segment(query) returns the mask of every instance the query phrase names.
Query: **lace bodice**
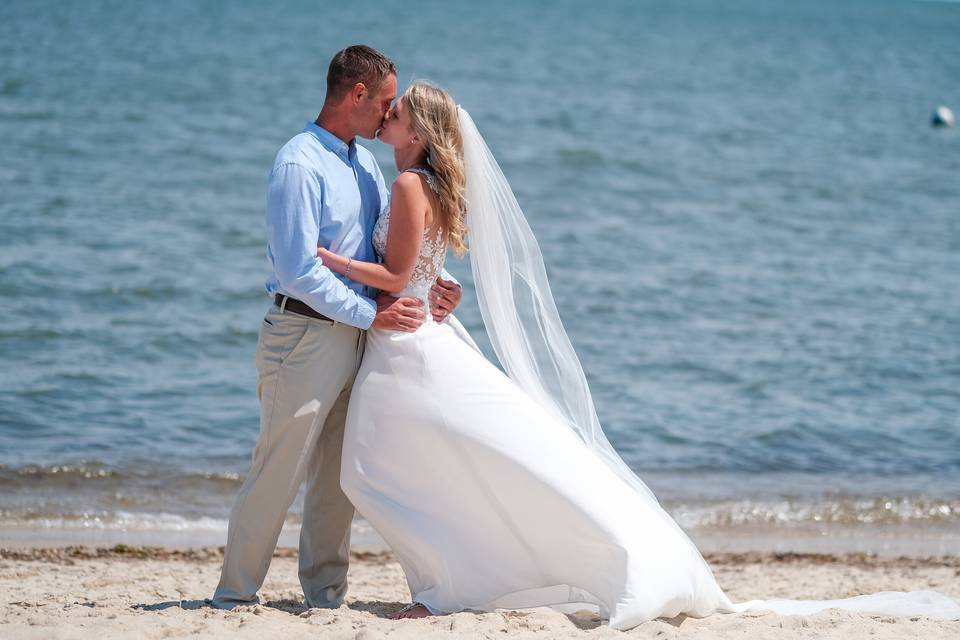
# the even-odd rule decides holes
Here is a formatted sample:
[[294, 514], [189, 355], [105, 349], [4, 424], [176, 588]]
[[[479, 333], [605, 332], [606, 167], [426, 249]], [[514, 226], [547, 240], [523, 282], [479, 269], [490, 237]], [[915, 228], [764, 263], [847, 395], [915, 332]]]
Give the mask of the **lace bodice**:
[[[446, 245], [441, 227], [437, 225], [435, 229], [425, 229], [422, 238], [419, 257], [407, 287], [395, 295], [414, 297], [423, 299], [425, 307], [429, 307], [428, 293], [443, 266], [446, 253]], [[372, 240], [374, 248], [381, 260], [385, 259], [390, 218], [389, 206], [378, 219], [374, 227]], [[406, 170], [424, 176], [431, 189], [436, 193], [438, 188], [434, 174], [428, 169], [415, 167]]]

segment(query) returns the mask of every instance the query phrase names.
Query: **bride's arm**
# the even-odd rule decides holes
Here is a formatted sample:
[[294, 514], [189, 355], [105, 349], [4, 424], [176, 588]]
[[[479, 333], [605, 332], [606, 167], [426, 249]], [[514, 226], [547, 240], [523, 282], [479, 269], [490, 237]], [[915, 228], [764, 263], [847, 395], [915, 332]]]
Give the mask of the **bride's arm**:
[[388, 247], [385, 263], [376, 263], [359, 261], [346, 258], [321, 247], [317, 252], [321, 262], [333, 271], [344, 275], [357, 282], [389, 292], [398, 292], [404, 289], [412, 276], [419, 254], [428, 202], [417, 174], [406, 172], [399, 175], [392, 188], [390, 218], [387, 243]]

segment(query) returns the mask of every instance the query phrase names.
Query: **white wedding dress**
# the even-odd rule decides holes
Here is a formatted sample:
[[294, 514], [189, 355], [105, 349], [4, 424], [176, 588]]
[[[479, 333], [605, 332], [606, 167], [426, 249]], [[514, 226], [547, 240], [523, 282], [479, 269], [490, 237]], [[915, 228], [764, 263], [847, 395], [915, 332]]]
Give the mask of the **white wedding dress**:
[[[390, 546], [404, 570], [414, 600], [435, 613], [499, 607], [517, 608], [566, 603], [596, 604], [613, 626], [626, 628], [652, 618], [685, 612], [699, 616], [732, 608], [697, 551], [679, 529], [657, 516], [571, 432], [564, 428], [464, 338], [465, 332], [454, 318], [439, 324], [430, 319], [414, 333], [368, 330], [364, 357], [351, 395], [344, 438], [341, 483], [347, 496]], [[446, 246], [428, 230], [424, 235], [421, 257], [406, 291], [397, 294], [425, 299], [442, 266]], [[374, 247], [384, 256], [389, 215], [383, 214], [374, 231]]]
[[[362, 364], [353, 387], [344, 436], [341, 483], [347, 496], [390, 546], [404, 570], [412, 598], [434, 613], [555, 605], [562, 609], [593, 608], [614, 628], [627, 629], [650, 619], [686, 614], [697, 617], [752, 608], [774, 609], [786, 613], [806, 613], [832, 606], [871, 612], [888, 605], [882, 594], [841, 602], [757, 601], [736, 605], [724, 594], [696, 547], [639, 481], [633, 483], [618, 456], [614, 462], [565, 423], [565, 418], [487, 360], [454, 316], [440, 324], [429, 318], [415, 333], [368, 330]], [[425, 230], [415, 274], [401, 295], [424, 299], [443, 264], [446, 246], [437, 230]], [[910, 607], [884, 611], [960, 617], [960, 605], [940, 594], [924, 592], [908, 595]], [[374, 247], [385, 256], [389, 215], [384, 213], [374, 230]], [[479, 239], [471, 235], [471, 253]]]

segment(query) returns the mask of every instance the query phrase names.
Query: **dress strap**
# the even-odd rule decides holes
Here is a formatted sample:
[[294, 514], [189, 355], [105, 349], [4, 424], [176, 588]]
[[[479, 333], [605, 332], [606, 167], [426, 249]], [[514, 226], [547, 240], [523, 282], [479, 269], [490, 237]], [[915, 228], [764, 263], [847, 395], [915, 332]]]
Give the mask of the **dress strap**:
[[435, 173], [429, 168], [413, 166], [407, 169], [403, 172], [417, 173], [425, 177], [430, 188], [436, 193], [438, 193], [438, 187]]

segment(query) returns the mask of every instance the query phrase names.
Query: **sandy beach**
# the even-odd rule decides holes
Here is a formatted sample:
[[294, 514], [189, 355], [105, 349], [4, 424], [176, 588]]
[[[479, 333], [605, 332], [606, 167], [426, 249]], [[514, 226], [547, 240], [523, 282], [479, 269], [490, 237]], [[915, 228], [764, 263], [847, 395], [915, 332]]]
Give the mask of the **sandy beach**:
[[[650, 504], [636, 502], [568, 433], [572, 425], [589, 445], [605, 439], [702, 553], [733, 602], [767, 599], [826, 600], [887, 591], [933, 590], [960, 599], [960, 128], [931, 117], [946, 110], [960, 116], [960, 0], [921, 1], [449, 2], [49, 2], [2, 0], [0, 15], [0, 640], [203, 638], [437, 638], [960, 639], [960, 622], [830, 611], [800, 617], [760, 611], [651, 621], [621, 633], [587, 610], [470, 611], [418, 620], [389, 620], [410, 598], [406, 579], [375, 523], [400, 553], [403, 538], [459, 551], [472, 584], [496, 584], [542, 554], [552, 569], [530, 573], [601, 589], [634, 563], [575, 562], [642, 545], [662, 559], [660, 544], [645, 544]], [[454, 316], [511, 385], [457, 341], [434, 351], [430, 331], [381, 341], [412, 350], [360, 374], [360, 343], [348, 327], [371, 328], [374, 290], [422, 292], [439, 266], [464, 286]], [[376, 499], [354, 496], [349, 593], [337, 610], [307, 609], [297, 575], [298, 541], [337, 495], [338, 478], [380, 477]], [[209, 605], [221, 568], [234, 513], [278, 548], [256, 605], [223, 612]], [[426, 236], [393, 231], [390, 250], [379, 242], [398, 176], [428, 166], [443, 194], [400, 205]], [[337, 474], [327, 411], [351, 383], [363, 428], [344, 430], [347, 458]], [[476, 126], [477, 140], [461, 114], [397, 100], [417, 78], [442, 86]], [[415, 256], [411, 277], [371, 287], [364, 262], [398, 258]], [[285, 304], [289, 333], [273, 324], [275, 293], [285, 293], [338, 323], [331, 331]], [[386, 59], [336, 55], [352, 43], [375, 47]], [[592, 547], [546, 551], [589, 530]], [[516, 387], [562, 419], [553, 421], [514, 393]], [[376, 513], [391, 493], [410, 509]], [[466, 257], [454, 250], [461, 221], [468, 227]], [[349, 259], [341, 275], [321, 246]], [[683, 556], [657, 575], [682, 576]], [[637, 592], [656, 583], [644, 571]], [[386, 354], [370, 339], [362, 352]]]
[[[870, 617], [834, 610], [808, 616], [780, 616], [765, 612], [650, 621], [625, 633], [606, 628], [589, 612], [568, 615], [549, 609], [462, 613], [419, 620], [391, 621], [385, 616], [409, 600], [402, 571], [389, 552], [354, 552], [350, 573], [350, 591], [345, 604], [337, 610], [306, 609], [297, 579], [295, 549], [278, 549], [262, 592], [260, 605], [219, 612], [205, 604], [219, 573], [223, 550], [214, 547], [180, 550], [120, 546], [109, 548], [71, 547], [0, 550], [0, 638], [15, 639], [232, 637], [237, 638], [319, 637], [330, 638], [620, 638], [811, 638], [960, 638], [960, 623], [913, 618]], [[892, 558], [863, 555], [740, 553], [706, 555], [722, 586], [735, 601], [764, 597], [828, 599], [886, 590], [934, 589], [960, 599], [960, 557]]]

